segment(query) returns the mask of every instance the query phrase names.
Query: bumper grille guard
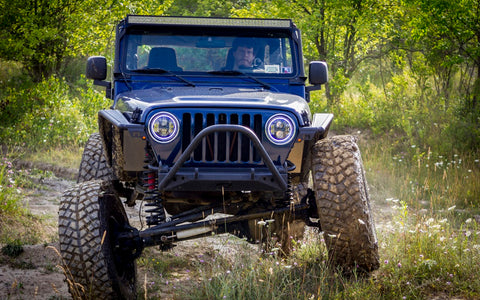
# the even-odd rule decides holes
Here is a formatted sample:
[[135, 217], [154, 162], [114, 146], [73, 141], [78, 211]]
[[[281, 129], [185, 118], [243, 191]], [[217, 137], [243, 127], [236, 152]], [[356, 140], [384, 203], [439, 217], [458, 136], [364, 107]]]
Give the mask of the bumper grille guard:
[[[249, 159], [253, 159], [254, 155], [252, 154], [255, 152], [260, 158], [257, 163], [262, 161], [271, 173], [273, 178], [276, 182], [276, 184], [280, 190], [285, 190], [288, 188], [287, 181], [280, 173], [278, 169], [274, 164], [255, 132], [248, 128], [241, 125], [225, 124], [216, 124], [208, 127], [199, 132], [193, 139], [183, 152], [174, 165], [170, 168], [166, 170], [165, 166], [160, 168], [159, 179], [159, 189], [160, 191], [164, 190], [187, 160], [190, 160], [198, 146], [202, 143], [202, 148], [206, 147], [204, 140], [207, 136], [211, 135], [216, 136], [220, 133], [224, 133], [231, 132], [236, 133], [248, 139], [248, 143], [256, 151], [251, 151], [250, 152]], [[205, 153], [203, 149], [201, 153]]]

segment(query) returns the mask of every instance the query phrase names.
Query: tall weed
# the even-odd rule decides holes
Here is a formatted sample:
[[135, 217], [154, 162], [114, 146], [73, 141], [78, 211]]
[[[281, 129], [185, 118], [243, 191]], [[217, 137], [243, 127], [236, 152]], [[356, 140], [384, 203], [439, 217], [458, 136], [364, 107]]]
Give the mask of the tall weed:
[[18, 186], [17, 181], [15, 177], [15, 173], [12, 162], [10, 162], [7, 158], [3, 158], [0, 162], [0, 216], [7, 214], [17, 214], [23, 211], [20, 201], [21, 197], [21, 192]]
[[403, 151], [396, 151], [395, 142], [388, 139], [381, 139], [374, 142], [369, 139], [361, 140], [362, 153], [365, 159], [365, 165], [369, 182], [377, 190], [387, 190], [398, 198], [403, 199], [411, 207], [417, 209], [426, 209], [433, 213], [446, 208], [454, 206], [464, 209], [468, 209], [474, 212], [480, 210], [479, 196], [480, 192], [480, 156], [472, 154], [444, 156], [429, 150], [423, 150], [415, 145], [411, 145]]

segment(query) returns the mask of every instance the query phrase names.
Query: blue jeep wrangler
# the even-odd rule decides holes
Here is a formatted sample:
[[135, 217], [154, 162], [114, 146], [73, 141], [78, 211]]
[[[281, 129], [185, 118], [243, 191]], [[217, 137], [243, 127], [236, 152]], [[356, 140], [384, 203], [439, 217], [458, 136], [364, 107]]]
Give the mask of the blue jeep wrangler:
[[[351, 136], [327, 137], [333, 114], [311, 114], [308, 104], [310, 92], [318, 89], [329, 80], [326, 62], [314, 61], [309, 63], [307, 79], [304, 68], [300, 32], [290, 19], [238, 19], [146, 16], [129, 15], [117, 25], [115, 56], [111, 78], [108, 82], [106, 57], [90, 57], [87, 62], [87, 77], [106, 89], [106, 95], [114, 101], [111, 107], [98, 113], [99, 131], [91, 136], [85, 147], [79, 172], [78, 184], [64, 193], [60, 203], [59, 222], [60, 250], [72, 277], [70, 291], [73, 296], [104, 298], [134, 298], [136, 291], [136, 260], [145, 247], [157, 245], [164, 249], [172, 247], [176, 241], [199, 237], [206, 234], [227, 232], [246, 238], [249, 242], [273, 244], [287, 255], [293, 238], [301, 238], [306, 225], [318, 227], [324, 234], [330, 262], [347, 270], [355, 268], [369, 272], [379, 267], [378, 247], [361, 157], [355, 138]], [[133, 206], [137, 203], [144, 204], [147, 228], [135, 228], [129, 224], [124, 205]], [[264, 241], [265, 230], [269, 230], [272, 240]]]

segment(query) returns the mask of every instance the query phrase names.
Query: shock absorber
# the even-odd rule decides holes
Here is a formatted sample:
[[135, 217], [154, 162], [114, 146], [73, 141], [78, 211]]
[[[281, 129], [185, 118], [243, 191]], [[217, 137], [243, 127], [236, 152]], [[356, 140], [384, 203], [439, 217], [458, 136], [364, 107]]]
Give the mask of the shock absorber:
[[148, 226], [157, 225], [161, 223], [165, 222], [166, 218], [165, 211], [163, 205], [162, 193], [158, 189], [158, 180], [157, 171], [151, 167], [156, 161], [152, 152], [147, 146], [145, 153], [145, 161], [146, 165], [144, 167], [145, 171], [143, 173], [143, 186], [145, 193], [145, 198], [144, 198], [147, 202], [144, 206], [152, 207], [144, 211], [150, 215], [147, 215], [146, 220]]

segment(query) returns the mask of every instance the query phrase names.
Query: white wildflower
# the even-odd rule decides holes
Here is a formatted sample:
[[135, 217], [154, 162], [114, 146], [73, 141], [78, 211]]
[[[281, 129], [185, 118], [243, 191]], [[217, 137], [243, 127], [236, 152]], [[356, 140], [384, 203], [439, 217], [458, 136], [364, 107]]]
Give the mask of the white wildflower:
[[454, 210], [456, 207], [456, 205], [450, 207], [446, 210], [450, 211]]
[[262, 226], [266, 225], [266, 222], [264, 221], [258, 221], [257, 224], [258, 226]]

